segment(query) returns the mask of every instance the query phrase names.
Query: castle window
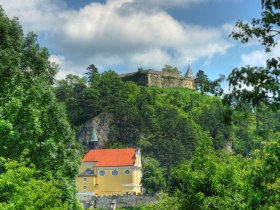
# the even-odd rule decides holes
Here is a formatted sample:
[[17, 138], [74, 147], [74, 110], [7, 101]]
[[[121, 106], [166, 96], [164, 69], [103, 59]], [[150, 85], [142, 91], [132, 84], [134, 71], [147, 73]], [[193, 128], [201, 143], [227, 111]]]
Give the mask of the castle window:
[[84, 176], [83, 181], [87, 181], [87, 178], [85, 177]]
[[125, 170], [125, 174], [127, 175], [130, 174], [130, 170]]
[[113, 177], [114, 176], [118, 175], [118, 171], [117, 170], [113, 170], [112, 173]]
[[105, 171], [104, 170], [100, 170], [102, 171], [99, 171], [99, 176], [104, 176], [105, 175]]
[[83, 186], [83, 189], [86, 190], [87, 188], [87, 186]]

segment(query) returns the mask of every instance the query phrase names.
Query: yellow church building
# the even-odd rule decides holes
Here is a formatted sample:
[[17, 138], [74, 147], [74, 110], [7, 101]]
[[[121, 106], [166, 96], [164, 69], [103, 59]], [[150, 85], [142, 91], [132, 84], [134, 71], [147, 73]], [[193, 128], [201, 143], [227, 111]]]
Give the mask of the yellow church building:
[[110, 149], [95, 149], [98, 145], [96, 134], [94, 129], [90, 143], [91, 150], [84, 156], [82, 163], [79, 170], [79, 174], [76, 179], [77, 194], [79, 197], [88, 196], [106, 195], [139, 194], [142, 192], [141, 181], [142, 174], [141, 169], [141, 157], [140, 150], [136, 148]]

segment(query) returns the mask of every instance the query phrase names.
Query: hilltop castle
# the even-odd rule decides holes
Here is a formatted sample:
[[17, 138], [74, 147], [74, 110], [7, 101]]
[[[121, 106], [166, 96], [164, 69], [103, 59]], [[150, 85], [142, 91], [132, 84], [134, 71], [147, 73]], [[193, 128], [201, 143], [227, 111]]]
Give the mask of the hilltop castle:
[[121, 79], [125, 81], [132, 81], [139, 85], [142, 85], [150, 87], [150, 86], [167, 87], [180, 87], [184, 88], [195, 89], [195, 85], [194, 80], [195, 78], [192, 72], [192, 70], [190, 66], [189, 66], [185, 75], [186, 76], [182, 76], [178, 73], [172, 72], [166, 72], [151, 70], [152, 69], [144, 70], [139, 70], [138, 72], [134, 72], [120, 75]]

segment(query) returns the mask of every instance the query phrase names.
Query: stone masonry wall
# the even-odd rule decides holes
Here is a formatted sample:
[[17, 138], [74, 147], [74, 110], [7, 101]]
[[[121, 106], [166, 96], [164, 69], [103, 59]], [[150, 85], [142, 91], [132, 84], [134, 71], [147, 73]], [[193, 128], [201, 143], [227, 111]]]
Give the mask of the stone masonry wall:
[[139, 85], [143, 85], [151, 87], [151, 86], [164, 87], [180, 87], [184, 88], [195, 89], [194, 82], [194, 78], [180, 76], [178, 73], [168, 72], [162, 72], [158, 71], [148, 70], [148, 71], [132, 73], [120, 76], [125, 81], [132, 81]]
[[192, 79], [179, 77], [178, 76], [176, 77], [172, 75], [165, 75], [150, 73], [148, 73], [148, 80], [149, 82], [147, 86], [151, 86], [166, 87], [180, 87], [185, 88], [194, 89], [194, 82]]
[[92, 209], [92, 207], [99, 209], [110, 209], [111, 204], [114, 200], [116, 202], [116, 206], [117, 208], [128, 207], [145, 206], [149, 203], [157, 201], [156, 197], [155, 196], [145, 195], [113, 195], [109, 196], [94, 196], [89, 200], [81, 200], [85, 209], [89, 208]]

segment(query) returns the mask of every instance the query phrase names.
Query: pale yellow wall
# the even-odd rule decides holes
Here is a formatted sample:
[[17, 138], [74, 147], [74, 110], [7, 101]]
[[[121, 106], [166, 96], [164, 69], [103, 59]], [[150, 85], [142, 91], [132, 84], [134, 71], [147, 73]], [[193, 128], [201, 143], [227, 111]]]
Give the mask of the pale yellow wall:
[[[140, 175], [141, 171], [139, 167], [130, 166], [132, 167], [97, 167], [95, 172], [97, 176], [95, 177], [87, 177], [87, 182], [83, 181], [83, 177], [76, 177], [77, 191], [80, 192], [94, 192], [94, 194], [99, 195], [123, 194], [129, 193], [130, 194], [137, 193], [137, 194], [141, 193], [140, 179]], [[105, 176], [99, 176], [99, 171], [105, 170]], [[113, 169], [118, 171], [118, 175], [114, 176], [112, 174]], [[130, 170], [130, 174], [125, 174], [125, 170]], [[88, 189], [82, 189], [86, 185]], [[138, 186], [131, 186], [136, 185]]]
[[[97, 192], [96, 190], [96, 194], [125, 194], [126, 192], [130, 193], [134, 193], [132, 191], [134, 190], [132, 186], [125, 186], [128, 185], [135, 184], [133, 181], [133, 167], [98, 167], [98, 174], [99, 172], [99, 171], [103, 170], [105, 171], [105, 175], [103, 176], [99, 176], [99, 174], [97, 178], [97, 182], [99, 186]], [[118, 175], [114, 176], [112, 174], [113, 169], [118, 171]], [[125, 170], [130, 170], [130, 174], [125, 174]]]
[[[95, 177], [91, 176], [92, 177], [77, 177], [76, 180], [77, 191], [81, 193], [95, 192], [94, 191], [95, 181]], [[86, 186], [87, 188], [88, 189], [83, 189], [83, 186]], [[86, 181], [83, 179], [86, 178]]]

